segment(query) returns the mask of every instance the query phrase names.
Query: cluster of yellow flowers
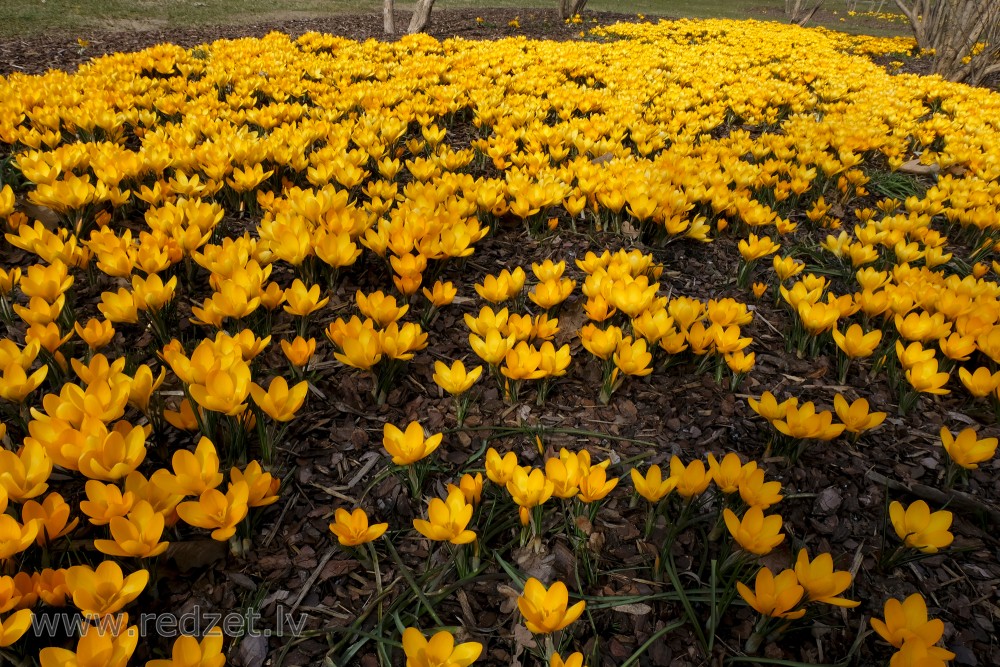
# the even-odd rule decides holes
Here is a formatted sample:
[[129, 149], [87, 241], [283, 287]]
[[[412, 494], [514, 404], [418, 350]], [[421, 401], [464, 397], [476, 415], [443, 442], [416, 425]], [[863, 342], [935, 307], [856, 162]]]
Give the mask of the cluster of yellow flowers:
[[[909, 52], [913, 41], [857, 37], [757, 22], [681, 21], [595, 28], [588, 43], [438, 41], [421, 34], [382, 44], [316, 34], [222, 41], [191, 50], [171, 45], [100, 58], [77, 71], [0, 78], [0, 215], [8, 248], [22, 251], [0, 268], [0, 313], [8, 332], [0, 342], [0, 558], [11, 570], [0, 582], [0, 649], [27, 633], [34, 605], [72, 606], [96, 618], [119, 613], [145, 591], [151, 570], [140, 559], [129, 574], [114, 560], [60, 569], [38, 566], [32, 555], [83, 529], [97, 552], [113, 558], [153, 559], [166, 551], [165, 529], [186, 524], [244, 552], [252, 511], [278, 500], [274, 451], [318, 376], [317, 340], [324, 331], [339, 372], [370, 372], [375, 400], [382, 403], [416, 354], [434, 343], [428, 333], [438, 311], [474, 290], [488, 305], [464, 314], [470, 345], [513, 404], [524, 382], [537, 382], [539, 402], [570, 369], [572, 345], [559, 325], [578, 286], [586, 322], [568, 333], [602, 364], [601, 401], [608, 402], [625, 380], [684, 362], [731, 373], [733, 389], [754, 367], [751, 306], [732, 297], [699, 299], [678, 294], [663, 281], [664, 261], [639, 250], [611, 249], [533, 263], [530, 276], [515, 256], [475, 283], [468, 260], [489, 235], [520, 224], [532, 233], [619, 232], [652, 246], [739, 236], [736, 286], [748, 286], [771, 255], [774, 302], [786, 304], [794, 326], [787, 339], [803, 353], [834, 352], [842, 381], [870, 358], [873, 375], [885, 370], [905, 412], [923, 394], [946, 395], [954, 373], [974, 400], [1000, 405], [1000, 286], [988, 277], [1000, 238], [1000, 95], [928, 78], [890, 75], [859, 55]], [[516, 507], [524, 541], [541, 539], [544, 505], [559, 497], [576, 519], [592, 519], [620, 479], [584, 451], [562, 450], [534, 469], [490, 448], [481, 471], [468, 470], [412, 524], [428, 540], [475, 548], [484, 530], [473, 522], [489, 478], [500, 491], [490, 501]], [[637, 493], [651, 503], [647, 531], [668, 518], [668, 543], [701, 508], [714, 508], [733, 539], [732, 576], [783, 541], [782, 518], [764, 511], [781, 500], [781, 485], [731, 453], [725, 457], [630, 471]], [[852, 583], [826, 553], [811, 559], [803, 549], [794, 568], [776, 574], [759, 568], [753, 590], [740, 582], [741, 597], [768, 620], [801, 617], [809, 603], [852, 604], [838, 596]], [[886, 414], [837, 393], [833, 412], [766, 393], [750, 405], [781, 434], [774, 440], [794, 460], [807, 442], [859, 435], [880, 425]], [[902, 544], [887, 562], [948, 547], [952, 515], [917, 502], [890, 505], [890, 521]], [[939, 664], [941, 628], [908, 600], [875, 629], [912, 664]], [[561, 630], [582, 615], [584, 601], [569, 606], [566, 585], [527, 580], [517, 604], [529, 630], [542, 635]], [[383, 443], [421, 505], [426, 459], [443, 441], [414, 422], [403, 429], [386, 423]], [[85, 630], [74, 648], [43, 649], [42, 664], [126, 664], [138, 641], [126, 623], [116, 636]], [[401, 640], [410, 665], [471, 664], [483, 647], [408, 627]], [[944, 427], [940, 442], [953, 465], [948, 485], [994, 456], [998, 440]], [[435, 361], [434, 382], [455, 398], [460, 426], [483, 367]], [[340, 509], [330, 530], [346, 548], [370, 543], [388, 530], [360, 509]], [[210, 634], [200, 642], [184, 636], [157, 666], [223, 663], [222, 637]], [[896, 196], [877, 177], [913, 161], [936, 176], [928, 190]], [[269, 370], [261, 360], [273, 340], [288, 361], [287, 378]], [[342, 272], [363, 278], [353, 300], [338, 293]], [[582, 666], [583, 655], [550, 653], [551, 666]], [[769, 285], [756, 281], [751, 293], [762, 299]]]

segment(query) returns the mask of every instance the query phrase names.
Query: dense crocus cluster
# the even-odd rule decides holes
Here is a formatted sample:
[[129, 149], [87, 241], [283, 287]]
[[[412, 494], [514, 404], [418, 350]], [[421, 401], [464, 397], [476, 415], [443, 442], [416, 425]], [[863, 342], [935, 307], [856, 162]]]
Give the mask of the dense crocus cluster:
[[[960, 394], [978, 409], [1000, 406], [1000, 287], [995, 279], [1000, 222], [1000, 96], [930, 78], [889, 74], [861, 56], [910, 51], [910, 40], [865, 38], [756, 22], [682, 21], [599, 28], [587, 43], [438, 41], [424, 35], [361, 43], [318, 33], [216, 42], [192, 49], [169, 45], [101, 58], [76, 71], [0, 78], [0, 216], [7, 251], [0, 269], [0, 411], [0, 562], [0, 649], [19, 643], [37, 606], [70, 607], [101, 619], [141, 600], [170, 541], [203, 531], [241, 557], [250, 543], [256, 510], [278, 501], [281, 441], [334, 377], [369, 374], [375, 404], [387, 402], [418, 354], [434, 360], [433, 388], [454, 396], [460, 429], [485, 369], [512, 405], [530, 387], [541, 405], [562, 379], [582, 370], [579, 347], [601, 364], [599, 399], [608, 404], [625, 382], [653, 384], [672, 368], [731, 375], [734, 392], [763, 352], [747, 332], [761, 323], [749, 301], [770, 295], [792, 321], [785, 338], [801, 355], [836, 357], [840, 381], [859, 390], [834, 394], [831, 409], [766, 392], [749, 403], [776, 431], [772, 446], [794, 463], [808, 442], [853, 440], [882, 425], [888, 415], [862, 395], [870, 379], [887, 376], [903, 414], [924, 397]], [[799, 551], [794, 568], [745, 570], [787, 540], [781, 515], [782, 485], [759, 461], [673, 456], [639, 469], [578, 449], [540, 450], [537, 466], [486, 446], [432, 495], [425, 478], [447, 441], [415, 422], [384, 425], [385, 466], [409, 479], [415, 519], [403, 526], [372, 522], [361, 506], [332, 510], [331, 535], [360, 558], [388, 531], [407, 531], [466, 567], [496, 530], [536, 549], [546, 530], [564, 530], [584, 559], [589, 529], [627, 474], [649, 507], [645, 540], [659, 541], [654, 569], [674, 575], [672, 541], [697, 518], [713, 520], [712, 540], [728, 552], [719, 568], [763, 619], [794, 620], [820, 604], [847, 606], [851, 574], [834, 568], [833, 554]], [[936, 646], [943, 629], [912, 599], [889, 603], [876, 631], [899, 651], [894, 663], [934, 665], [951, 655]], [[528, 631], [543, 635], [566, 632], [585, 610], [562, 583], [528, 578], [516, 603]], [[697, 245], [731, 239], [733, 284], [690, 292], [679, 288], [669, 244]], [[485, 269], [477, 263], [484, 244], [513, 227], [537, 235], [585, 232], [599, 244], [537, 261], [507, 256]], [[903, 552], [937, 553], [951, 544], [951, 512], [895, 500], [888, 511]], [[74, 646], [42, 649], [41, 664], [127, 664], [139, 641], [127, 622], [118, 633], [81, 632]], [[408, 665], [474, 663], [485, 647], [441, 630], [429, 637], [395, 617]], [[946, 426], [939, 431], [951, 485], [982, 471], [997, 445], [982, 429]], [[180, 637], [156, 667], [223, 664], [223, 637]], [[461, 311], [476, 365], [435, 350], [433, 324], [446, 306]], [[56, 548], [83, 539], [99, 554], [71, 568], [42, 567]], [[581, 667], [584, 655], [549, 652], [549, 664]], [[936, 176], [923, 182], [897, 171], [909, 162]]]

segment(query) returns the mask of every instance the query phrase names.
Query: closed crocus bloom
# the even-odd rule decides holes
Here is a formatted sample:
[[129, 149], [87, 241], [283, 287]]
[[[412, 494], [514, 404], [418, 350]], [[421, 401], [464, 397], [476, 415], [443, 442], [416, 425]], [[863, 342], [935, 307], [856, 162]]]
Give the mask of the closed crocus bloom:
[[635, 376], [645, 376], [652, 373], [652, 356], [647, 347], [647, 342], [641, 338], [633, 341], [631, 337], [625, 337], [620, 341], [612, 358], [617, 369], [625, 374]]
[[126, 576], [115, 561], [102, 561], [95, 570], [86, 565], [68, 568], [66, 574], [66, 583], [74, 604], [81, 612], [99, 617], [115, 614], [141, 594], [149, 581], [149, 572], [143, 569]]
[[294, 418], [295, 414], [303, 405], [308, 389], [308, 382], [303, 381], [290, 388], [283, 377], [277, 376], [271, 382], [266, 392], [261, 386], [251, 382], [250, 393], [254, 401], [263, 412], [276, 421], [287, 422]]
[[917, 364], [929, 361], [934, 360], [935, 356], [933, 349], [924, 349], [920, 342], [913, 342], [904, 348], [902, 341], [896, 341], [895, 347], [900, 364], [903, 368], [908, 370]]
[[226, 660], [226, 656], [223, 652], [223, 638], [222, 633], [216, 630], [208, 633], [199, 641], [196, 637], [188, 635], [181, 635], [175, 641], [172, 648], [171, 660], [151, 660], [146, 663], [146, 667], [224, 667]]
[[2, 377], [0, 377], [0, 398], [16, 403], [21, 403], [33, 391], [39, 387], [46, 377], [49, 370], [48, 366], [43, 366], [29, 375], [19, 363], [11, 363], [3, 368]]
[[564, 583], [557, 581], [547, 590], [539, 580], [532, 577], [526, 581], [522, 595], [518, 597], [517, 603], [528, 630], [536, 634], [548, 634], [561, 630], [576, 621], [584, 611], [586, 603], [581, 601], [569, 607], [568, 589]]
[[434, 382], [445, 391], [452, 395], [459, 395], [469, 390], [482, 374], [482, 366], [475, 367], [467, 372], [462, 361], [456, 360], [450, 367], [440, 361], [436, 361], [434, 366], [435, 370], [433, 377]]
[[449, 493], [455, 489], [461, 491], [467, 502], [475, 507], [481, 502], [483, 489], [483, 478], [481, 472], [473, 476], [467, 473], [460, 478], [459, 485], [449, 484], [447, 488]]
[[547, 341], [542, 343], [539, 349], [540, 355], [540, 368], [543, 372], [545, 377], [559, 377], [565, 375], [567, 369], [571, 360], [570, 346], [566, 343], [557, 349], [551, 342]]
[[744, 476], [739, 483], [738, 490], [742, 499], [749, 507], [757, 507], [764, 510], [777, 503], [783, 498], [781, 494], [781, 483], [777, 481], [765, 481], [765, 473], [763, 469], [755, 468]]
[[37, 521], [26, 520], [23, 525], [11, 516], [7, 514], [0, 514], [0, 563], [1, 563], [26, 550], [35, 540], [38, 534], [39, 526]]
[[68, 275], [68, 267], [61, 261], [57, 260], [49, 265], [33, 265], [27, 268], [20, 282], [21, 291], [28, 297], [38, 297], [44, 299], [47, 303], [52, 303], [72, 286], [74, 280], [73, 276]]
[[230, 471], [230, 479], [232, 483], [245, 482], [248, 486], [248, 506], [254, 508], [267, 506], [277, 502], [280, 485], [280, 479], [274, 478], [270, 472], [265, 472], [258, 461], [254, 460], [247, 465], [243, 472], [234, 466]]
[[55, 354], [58, 349], [71, 338], [74, 332], [71, 329], [64, 337], [57, 324], [53, 322], [45, 324], [38, 323], [30, 325], [25, 333], [25, 339], [26, 343], [31, 344], [37, 342], [41, 349], [47, 350], [50, 354]]
[[1000, 370], [996, 373], [991, 373], [990, 369], [986, 367], [980, 367], [971, 373], [963, 367], [959, 369], [959, 377], [962, 383], [973, 396], [981, 398], [992, 394], [1000, 384]]
[[470, 543], [476, 539], [476, 532], [466, 529], [474, 511], [473, 505], [467, 502], [464, 493], [459, 488], [454, 488], [448, 494], [446, 499], [434, 498], [428, 503], [427, 519], [414, 519], [413, 526], [421, 534], [434, 541], [446, 541], [457, 545]]
[[291, 287], [285, 290], [284, 296], [286, 303], [284, 310], [294, 316], [305, 317], [325, 306], [329, 301], [329, 297], [321, 298], [321, 291], [319, 285], [313, 285], [307, 288], [301, 280], [295, 279]]
[[136, 370], [129, 384], [128, 403], [147, 415], [149, 411], [149, 403], [153, 392], [161, 386], [166, 376], [166, 370], [161, 368], [159, 374], [154, 378], [152, 371], [147, 365], [141, 364]]
[[485, 466], [487, 478], [494, 483], [501, 486], [505, 486], [513, 477], [514, 473], [519, 467], [517, 457], [514, 452], [507, 452], [503, 457], [492, 447], [487, 450]]
[[202, 437], [193, 453], [185, 449], [177, 449], [171, 460], [174, 471], [172, 475], [166, 470], [157, 470], [150, 479], [152, 483], [170, 493], [182, 496], [199, 496], [209, 489], [213, 489], [222, 484], [223, 475], [219, 470], [219, 455], [212, 441], [205, 437]]
[[446, 282], [438, 281], [433, 284], [431, 289], [425, 288], [422, 291], [424, 295], [433, 306], [439, 308], [451, 304], [457, 295], [457, 291], [452, 282]]
[[218, 412], [231, 416], [241, 415], [247, 406], [245, 402], [250, 392], [251, 383], [251, 373], [248, 365], [240, 361], [231, 365], [228, 369], [219, 369], [208, 372], [204, 384], [192, 384], [189, 388], [191, 396], [200, 406], [209, 411]]
[[866, 334], [858, 324], [853, 324], [843, 334], [836, 328], [831, 333], [836, 344], [849, 358], [865, 358], [872, 355], [882, 339], [882, 330], [875, 330]]
[[502, 332], [507, 331], [507, 325], [510, 314], [507, 308], [500, 309], [494, 312], [492, 308], [484, 305], [477, 317], [467, 313], [464, 316], [464, 321], [467, 327], [475, 334], [485, 337], [489, 331], [496, 329]]
[[408, 627], [403, 632], [402, 641], [406, 662], [406, 667], [467, 667], [476, 661], [481, 655], [483, 648], [482, 644], [475, 642], [467, 642], [455, 646], [454, 637], [447, 629], [440, 631], [432, 636], [429, 641], [416, 627]]
[[285, 356], [292, 365], [301, 368], [307, 365], [315, 353], [316, 346], [316, 342], [315, 338], [305, 339], [299, 335], [291, 341], [281, 340], [280, 345]]
[[699, 459], [694, 459], [686, 467], [677, 455], [671, 457], [670, 466], [670, 477], [674, 480], [677, 493], [686, 499], [699, 495], [706, 490], [711, 480], [711, 475], [707, 474], [704, 463]]
[[[967, 361], [971, 355], [976, 349], [976, 340], [974, 336], [961, 334], [956, 332], [945, 338], [939, 339], [938, 344], [943, 354], [948, 358], [955, 361]], [[897, 343], [897, 350], [901, 348], [901, 344]]]
[[489, 365], [496, 366], [500, 364], [505, 358], [507, 354], [513, 347], [515, 342], [513, 337], [504, 337], [498, 329], [490, 329], [482, 339], [474, 334], [470, 334], [469, 338], [469, 342], [474, 352]]
[[529, 299], [541, 308], [547, 309], [552, 308], [566, 300], [570, 295], [576, 284], [574, 281], [567, 278], [562, 280], [554, 279], [547, 280], [536, 285], [528, 294]]
[[677, 480], [671, 477], [663, 479], [661, 468], [654, 464], [649, 467], [644, 476], [637, 468], [633, 468], [630, 473], [636, 492], [650, 503], [657, 503], [669, 494], [676, 487]]
[[778, 431], [794, 439], [832, 440], [841, 434], [846, 427], [842, 424], [832, 424], [833, 413], [829, 411], [816, 412], [813, 402], [807, 402], [799, 406], [787, 406], [785, 418], [775, 420], [771, 423]]
[[173, 299], [174, 294], [177, 283], [177, 276], [173, 277], [165, 283], [158, 275], [154, 274], [144, 279], [139, 276], [132, 276], [133, 298], [135, 306], [138, 310], [158, 311], [167, 303]]
[[762, 508], [752, 506], [744, 515], [741, 521], [730, 509], [726, 508], [723, 513], [725, 524], [736, 541], [744, 550], [757, 555], [766, 555], [785, 539], [785, 535], [781, 532], [782, 524], [782, 519], [780, 515], [764, 516]]
[[711, 479], [723, 493], [730, 494], [738, 490], [741, 482], [751, 473], [757, 469], [757, 462], [751, 461], [744, 465], [735, 452], [729, 452], [720, 463], [711, 452], [707, 455]]
[[85, 326], [81, 326], [79, 322], [74, 323], [74, 329], [80, 339], [87, 344], [91, 351], [95, 351], [104, 347], [114, 338], [115, 330], [111, 322], [107, 320], [102, 320], [95, 318], [90, 318], [87, 322]]
[[17, 502], [21, 502], [41, 495], [48, 487], [47, 482], [52, 470], [53, 462], [41, 444], [29, 438], [19, 452], [15, 453], [5, 449], [0, 449], [0, 487], [4, 488], [9, 499]]
[[357, 508], [350, 512], [338, 507], [335, 513], [335, 521], [329, 525], [330, 531], [335, 535], [342, 546], [358, 546], [375, 540], [382, 536], [388, 528], [388, 523], [369, 525], [369, 517], [363, 509]]
[[738, 244], [738, 250], [745, 261], [751, 262], [776, 252], [781, 247], [780, 244], [775, 244], [768, 236], [759, 237], [755, 234], [750, 234], [747, 240], [741, 240]]
[[0, 269], [0, 295], [5, 296], [9, 295], [15, 286], [19, 284], [22, 276], [22, 272], [20, 268], [14, 268], [10, 269]]
[[788, 399], [779, 404], [774, 395], [769, 391], [765, 391], [758, 400], [751, 398], [747, 399], [750, 407], [758, 414], [770, 422], [777, 420], [784, 419], [787, 414], [789, 408], [795, 408], [798, 403], [798, 399], [794, 397]]
[[[65, 577], [66, 569], [58, 569], [46, 568], [33, 577], [35, 590], [41, 600], [50, 606], [57, 607], [65, 606], [68, 593]], [[0, 589], [4, 588], [2, 582], [0, 582]], [[2, 592], [0, 592], [0, 599], [4, 598]], [[0, 603], [0, 610], [5, 606]]]
[[482, 284], [474, 284], [474, 288], [479, 296], [485, 300], [494, 303], [501, 303], [517, 293], [512, 291], [512, 286], [510, 285], [509, 274], [505, 277], [502, 273], [501, 276], [486, 275]]
[[100, 552], [113, 557], [152, 558], [161, 554], [169, 547], [169, 542], [160, 542], [165, 523], [164, 516], [154, 510], [146, 500], [139, 500], [132, 508], [127, 517], [112, 517], [109, 523], [112, 540], [94, 540], [94, 547]]
[[422, 330], [419, 324], [413, 323], [405, 323], [401, 325], [393, 321], [383, 330], [379, 333], [379, 344], [382, 354], [389, 358], [404, 361], [408, 361], [412, 359], [416, 351], [426, 349], [428, 334]]
[[944, 622], [939, 619], [928, 619], [926, 603], [922, 595], [914, 593], [901, 602], [897, 599], [891, 598], [886, 601], [884, 608], [884, 621], [873, 617], [870, 622], [872, 627], [883, 639], [896, 648], [900, 648], [905, 642], [916, 640], [928, 647], [934, 655], [943, 660], [951, 660], [954, 654], [942, 648], [935, 646], [942, 637], [945, 627]]
[[942, 444], [951, 459], [960, 466], [967, 469], [977, 469], [979, 464], [989, 460], [995, 455], [998, 444], [998, 438], [990, 438], [978, 439], [976, 430], [970, 427], [961, 431], [957, 437], [953, 437], [948, 427], [942, 427], [940, 434]]
[[32, 297], [26, 307], [19, 304], [13, 304], [12, 308], [17, 315], [28, 325], [37, 324], [45, 324], [56, 321], [62, 311], [65, 301], [65, 295], [60, 295], [54, 303], [50, 304], [40, 297]]
[[177, 511], [181, 519], [190, 525], [212, 531], [211, 536], [218, 541], [226, 541], [235, 534], [236, 526], [247, 516], [249, 488], [243, 481], [231, 484], [225, 495], [215, 489], [205, 490], [197, 501], [183, 502], [177, 506]]
[[791, 620], [801, 618], [805, 613], [805, 609], [794, 610], [799, 604], [805, 592], [804, 588], [800, 585], [794, 571], [786, 569], [775, 577], [769, 568], [763, 567], [758, 571], [755, 581], [755, 588], [752, 592], [743, 582], [736, 582], [737, 589], [743, 599], [754, 609], [762, 615], [774, 618], [782, 618]]
[[366, 295], [359, 290], [355, 296], [356, 302], [361, 313], [365, 316], [376, 322], [379, 327], [383, 328], [403, 317], [409, 309], [409, 305], [398, 305], [395, 297], [379, 291]]
[[69, 522], [70, 508], [59, 493], [49, 493], [41, 504], [29, 499], [23, 506], [21, 518], [25, 522], [38, 521], [38, 532], [36, 541], [39, 546], [44, 546], [69, 533], [75, 528], [79, 520], [75, 519]]
[[861, 433], [878, 427], [883, 423], [887, 415], [883, 412], [870, 412], [867, 399], [860, 398], [850, 404], [839, 392], [834, 399], [834, 405], [837, 416], [844, 423], [846, 431], [852, 433]]
[[[890, 657], [889, 667], [947, 667], [948, 661], [955, 655], [950, 652], [936, 647], [927, 646], [921, 639], [914, 637], [904, 641], [899, 650]], [[932, 250], [940, 249], [928, 249], [927, 265], [932, 266], [929, 257]], [[940, 653], [947, 653], [949, 657], [941, 657]]]
[[828, 553], [823, 553], [817, 556], [814, 560], [810, 561], [806, 549], [801, 549], [798, 554], [794, 570], [799, 583], [805, 590], [807, 600], [825, 603], [837, 606], [851, 608], [859, 606], [861, 602], [848, 600], [837, 596], [850, 586], [852, 579], [851, 573], [847, 571], [835, 571], [832, 556]]
[[938, 395], [950, 394], [950, 390], [943, 388], [950, 378], [948, 373], [939, 371], [938, 361], [934, 359], [918, 363], [905, 371], [905, 378], [917, 392]]
[[588, 298], [584, 305], [584, 310], [590, 320], [597, 322], [604, 322], [615, 314], [618, 310], [612, 305], [611, 305], [606, 297], [600, 294], [597, 294]]
[[130, 511], [135, 499], [134, 494], [127, 492], [123, 493], [119, 487], [113, 484], [106, 484], [96, 480], [89, 480], [85, 486], [86, 500], [80, 500], [80, 508], [83, 513], [88, 516], [91, 523], [95, 525], [105, 525], [109, 523], [111, 518], [124, 516]]
[[822, 302], [813, 304], [803, 302], [798, 305], [797, 310], [800, 319], [805, 329], [810, 333], [814, 335], [818, 335], [834, 328], [840, 316], [840, 310], [836, 307]]
[[180, 401], [177, 410], [164, 409], [163, 414], [165, 420], [174, 427], [186, 431], [195, 431], [199, 429], [198, 418], [190, 401], [185, 398]]
[[501, 371], [503, 375], [513, 380], [531, 380], [543, 377], [544, 373], [539, 367], [541, 363], [541, 352], [536, 348], [523, 341], [513, 347], [506, 353]]
[[11, 646], [16, 642], [31, 629], [32, 621], [32, 611], [28, 609], [21, 609], [8, 616], [7, 618], [0, 620], [0, 648], [5, 648]]
[[782, 282], [802, 272], [805, 268], [805, 264], [796, 260], [790, 256], [783, 257], [775, 256], [772, 261], [773, 268], [780, 281]]
[[543, 471], [539, 469], [533, 469], [529, 471], [521, 467], [516, 467], [511, 478], [506, 485], [507, 490], [516, 504], [520, 506], [522, 513], [522, 523], [525, 523], [525, 511], [543, 504], [550, 499], [554, 492], [554, 484], [547, 479]]
[[608, 480], [605, 468], [601, 467], [592, 467], [579, 479], [579, 493], [577, 497], [584, 503], [588, 503], [603, 499], [616, 487], [619, 481], [617, 477]]
[[581, 469], [578, 458], [574, 455], [554, 457], [545, 460], [545, 476], [553, 485], [553, 495], [559, 498], [568, 499], [577, 495], [581, 478], [585, 471]]
[[346, 365], [363, 370], [369, 370], [382, 359], [382, 353], [380, 345], [380, 338], [377, 332], [372, 329], [364, 328], [357, 331], [357, 337], [343, 340], [342, 352], [336, 352], [334, 356], [337, 360]]
[[581, 328], [579, 333], [582, 345], [592, 354], [602, 360], [610, 359], [615, 354], [622, 339], [622, 332], [620, 328], [612, 326], [602, 330], [595, 325], [588, 323]]
[[98, 310], [103, 314], [107, 321], [114, 323], [127, 323], [134, 324], [139, 320], [136, 305], [132, 294], [124, 288], [119, 288], [118, 292], [104, 292], [101, 296], [101, 302], [98, 306]]
[[905, 545], [926, 553], [935, 553], [951, 544], [954, 538], [949, 530], [953, 516], [950, 511], [943, 510], [931, 513], [927, 503], [919, 499], [906, 508], [896, 500], [889, 505], [889, 516], [896, 533]]
[[132, 427], [128, 422], [122, 421], [115, 424], [115, 430], [109, 432], [94, 446], [84, 451], [79, 460], [79, 471], [89, 478], [104, 481], [116, 481], [123, 478], [136, 469], [146, 457], [145, 439], [147, 430], [141, 426]]
[[439, 447], [442, 441], [443, 434], [438, 433], [425, 438], [424, 429], [418, 422], [412, 421], [404, 432], [392, 424], [386, 423], [383, 430], [383, 446], [390, 455], [394, 464], [401, 466], [410, 465], [428, 456]]
[[549, 667], [585, 667], [584, 662], [584, 655], [580, 652], [575, 652], [567, 657], [566, 659], [563, 659], [559, 653], [553, 653], [550, 658]]
[[172, 526], [180, 520], [176, 512], [177, 505], [184, 499], [183, 495], [172, 493], [148, 479], [137, 471], [133, 471], [125, 479], [123, 496], [127, 498], [131, 497], [136, 502], [144, 500], [150, 504], [154, 511], [164, 515], [166, 526]]

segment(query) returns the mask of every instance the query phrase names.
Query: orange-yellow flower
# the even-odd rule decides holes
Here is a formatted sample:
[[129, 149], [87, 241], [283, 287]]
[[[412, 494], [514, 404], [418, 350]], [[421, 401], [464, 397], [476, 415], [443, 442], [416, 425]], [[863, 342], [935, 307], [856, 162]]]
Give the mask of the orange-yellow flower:
[[163, 514], [155, 511], [147, 501], [139, 500], [126, 517], [112, 517], [109, 523], [112, 540], [94, 540], [94, 547], [102, 553], [115, 557], [150, 558], [160, 555], [168, 548], [170, 542], [159, 542], [166, 522]]
[[670, 493], [676, 485], [677, 481], [674, 477], [663, 478], [660, 466], [653, 464], [647, 470], [646, 474], [642, 475], [637, 468], [632, 468], [630, 473], [636, 492], [650, 503], [657, 503]]
[[357, 508], [350, 513], [339, 507], [335, 513], [335, 521], [329, 525], [330, 531], [335, 535], [342, 546], [358, 546], [375, 540], [382, 536], [388, 528], [388, 523], [369, 525], [369, 517], [363, 509]]
[[249, 389], [250, 394], [257, 405], [263, 412], [276, 421], [287, 422], [294, 418], [295, 414], [303, 405], [308, 389], [308, 382], [303, 381], [290, 388], [284, 378], [277, 375], [271, 382], [266, 391], [259, 385], [251, 383]]
[[184, 502], [177, 506], [177, 511], [181, 519], [192, 526], [212, 530], [212, 538], [218, 541], [225, 541], [234, 535], [238, 524], [248, 513], [248, 504], [249, 488], [245, 482], [232, 483], [225, 494], [215, 489], [205, 490], [197, 501]]
[[900, 648], [907, 641], [916, 639], [928, 647], [935, 656], [943, 660], [951, 660], [955, 654], [935, 646], [942, 636], [945, 628], [943, 620], [937, 619], [928, 619], [926, 603], [923, 597], [918, 593], [914, 593], [901, 602], [894, 598], [888, 599], [884, 606], [884, 621], [873, 617], [870, 622], [872, 627], [883, 639], [896, 648]]
[[766, 555], [785, 539], [785, 535], [781, 533], [782, 519], [780, 515], [764, 516], [763, 510], [758, 507], [751, 507], [744, 515], [741, 521], [729, 508], [724, 509], [723, 515], [726, 526], [735, 540], [745, 551], [758, 555]]
[[799, 604], [805, 592], [804, 588], [799, 584], [795, 572], [787, 569], [775, 576], [768, 567], [762, 567], [757, 573], [754, 592], [741, 582], [735, 583], [741, 596], [753, 609], [765, 616], [776, 618], [783, 618], [791, 620], [801, 618], [805, 613], [805, 609], [794, 610]]
[[146, 667], [223, 667], [226, 662], [226, 655], [222, 652], [223, 642], [222, 633], [216, 630], [208, 632], [200, 641], [195, 637], [190, 635], [181, 635], [174, 641], [170, 660], [152, 660], [146, 663]]
[[989, 460], [995, 455], [998, 444], [998, 438], [990, 438], [978, 439], [976, 430], [971, 427], [962, 430], [957, 437], [953, 437], [948, 427], [942, 427], [940, 434], [942, 444], [951, 459], [960, 466], [967, 469], [977, 469], [979, 464]]
[[409, 465], [421, 460], [429, 455], [439, 447], [443, 438], [443, 434], [438, 433], [425, 438], [424, 431], [418, 422], [414, 421], [409, 424], [404, 432], [389, 422], [385, 423], [383, 431], [383, 446], [392, 457], [393, 463], [400, 466]]
[[482, 366], [477, 366], [467, 372], [462, 361], [456, 359], [450, 367], [441, 361], [436, 361], [434, 366], [435, 370], [433, 377], [434, 382], [450, 395], [459, 395], [469, 390], [482, 374]]
[[518, 597], [517, 603], [529, 631], [536, 634], [548, 634], [561, 630], [576, 621], [584, 611], [586, 604], [583, 600], [569, 607], [568, 589], [564, 583], [557, 581], [547, 590], [539, 580], [532, 577], [527, 580], [522, 595]]
[[402, 641], [406, 662], [406, 667], [467, 667], [476, 661], [481, 655], [483, 648], [482, 644], [475, 642], [467, 642], [455, 646], [454, 637], [447, 629], [440, 631], [433, 635], [429, 641], [416, 627], [408, 627], [403, 632]]
[[906, 508], [899, 501], [893, 501], [889, 507], [890, 520], [898, 536], [905, 545], [926, 553], [935, 553], [951, 544], [954, 538], [949, 529], [952, 523], [952, 512], [944, 510], [931, 513], [927, 503], [919, 499]]
[[82, 612], [100, 617], [116, 613], [141, 594], [149, 580], [149, 571], [139, 570], [125, 577], [119, 565], [113, 561], [102, 561], [95, 570], [86, 565], [75, 566], [68, 569], [66, 573], [66, 582], [75, 606]]
[[850, 586], [852, 579], [851, 573], [847, 571], [835, 571], [832, 556], [828, 553], [822, 553], [810, 562], [806, 549], [801, 549], [798, 554], [794, 570], [799, 583], [805, 590], [807, 599], [837, 606], [852, 608], [858, 606], [861, 602], [848, 600], [837, 596]]
[[420, 533], [433, 541], [446, 541], [457, 545], [470, 543], [476, 539], [476, 532], [466, 529], [474, 511], [473, 505], [467, 502], [464, 493], [459, 488], [453, 488], [448, 494], [446, 499], [434, 498], [429, 501], [427, 515], [429, 519], [413, 519], [413, 526]]

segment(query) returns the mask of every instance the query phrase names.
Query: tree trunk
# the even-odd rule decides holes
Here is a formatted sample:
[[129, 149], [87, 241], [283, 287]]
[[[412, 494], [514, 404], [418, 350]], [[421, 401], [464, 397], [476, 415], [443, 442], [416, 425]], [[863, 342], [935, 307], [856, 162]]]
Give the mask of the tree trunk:
[[431, 10], [435, 0], [418, 0], [414, 9], [408, 28], [408, 34], [414, 34], [423, 31], [427, 25], [429, 21]]
[[395, 35], [394, 10], [394, 0], [384, 0], [383, 12], [384, 26], [384, 33], [387, 35]]
[[586, 5], [588, 0], [560, 0], [559, 6], [560, 10], [560, 17], [564, 20], [568, 19], [582, 11]]

